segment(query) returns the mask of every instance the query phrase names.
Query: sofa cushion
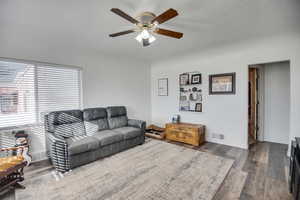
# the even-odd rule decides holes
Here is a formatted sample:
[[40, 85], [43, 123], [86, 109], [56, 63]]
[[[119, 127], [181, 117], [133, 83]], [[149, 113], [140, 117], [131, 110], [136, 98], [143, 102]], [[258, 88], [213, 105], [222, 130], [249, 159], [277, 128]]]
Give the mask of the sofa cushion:
[[95, 134], [95, 133], [99, 131], [108, 129], [109, 127], [107, 119], [107, 113], [105, 108], [88, 108], [90, 109], [85, 109], [83, 112], [84, 118], [84, 122], [86, 130], [87, 135], [91, 136]]
[[118, 128], [122, 127], [127, 126], [128, 122], [128, 120], [126, 116], [119, 116], [121, 117], [108, 118], [109, 128], [112, 129]]
[[68, 150], [70, 155], [73, 155], [90, 151], [97, 149], [100, 147], [99, 142], [96, 138], [89, 136], [77, 136], [66, 139], [66, 141], [68, 145]]
[[87, 135], [92, 136], [98, 132], [98, 131], [105, 130], [109, 128], [107, 119], [98, 119], [100, 120], [88, 121], [84, 121], [84, 123]]
[[108, 118], [116, 117], [121, 116], [127, 116], [127, 114], [126, 107], [122, 106], [114, 106], [110, 107], [107, 107], [107, 110]]
[[96, 133], [93, 137], [94, 137], [99, 141], [101, 146], [103, 146], [119, 142], [123, 140], [124, 140], [124, 139], [123, 135], [117, 132], [115, 132], [111, 130], [102, 130], [104, 131], [100, 131]]
[[116, 106], [114, 107], [109, 107], [107, 108], [108, 120], [109, 128], [112, 129], [118, 128], [122, 127], [127, 126], [128, 122], [127, 113], [126, 108], [123, 106]]
[[125, 140], [128, 139], [134, 138], [142, 135], [142, 133], [141, 129], [140, 129], [133, 127], [122, 127], [120, 128], [114, 129], [113, 131], [121, 133], [124, 137]]
[[84, 121], [92, 121], [100, 119], [107, 118], [107, 112], [105, 108], [87, 108], [89, 109], [84, 109], [83, 111], [83, 115]]

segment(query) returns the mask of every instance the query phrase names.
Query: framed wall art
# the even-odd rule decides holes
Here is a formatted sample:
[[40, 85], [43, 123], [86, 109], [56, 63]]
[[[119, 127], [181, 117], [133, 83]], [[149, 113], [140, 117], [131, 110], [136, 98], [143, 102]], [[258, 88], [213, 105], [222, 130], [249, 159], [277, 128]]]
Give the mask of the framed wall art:
[[201, 77], [201, 73], [197, 72], [185, 72], [187, 73], [180, 74], [179, 77], [179, 88], [180, 86], [179, 93], [179, 110], [181, 111], [198, 112], [202, 112], [202, 87], [201, 83], [202, 83]]
[[209, 78], [209, 93], [210, 95], [225, 94], [235, 94], [236, 92], [236, 73], [225, 73], [227, 74], [222, 74], [210, 75]]
[[189, 74], [187, 73], [183, 73], [185, 74], [180, 74], [179, 78], [180, 84], [181, 85], [188, 85], [189, 83]]
[[191, 84], [201, 84], [202, 80], [201, 79], [201, 74], [193, 74], [191, 77]]
[[166, 78], [160, 78], [162, 79], [158, 79], [158, 96], [168, 96], [168, 79]]
[[202, 112], [202, 103], [196, 103], [195, 108], [195, 112]]

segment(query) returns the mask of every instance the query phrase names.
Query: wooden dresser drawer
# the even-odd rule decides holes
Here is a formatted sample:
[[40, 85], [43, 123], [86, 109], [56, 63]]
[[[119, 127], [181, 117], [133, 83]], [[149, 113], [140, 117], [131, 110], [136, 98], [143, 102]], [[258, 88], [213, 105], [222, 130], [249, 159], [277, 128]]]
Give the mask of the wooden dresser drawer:
[[173, 129], [171, 130], [167, 130], [167, 134], [169, 134], [171, 136], [181, 138], [191, 138], [198, 137], [198, 136], [197, 132], [186, 132], [178, 130]]
[[194, 133], [195, 132], [199, 130], [196, 128], [191, 128], [185, 127], [187, 128], [183, 127], [181, 127], [175, 128], [177, 127], [173, 127], [169, 129], [180, 131], [183, 132], [190, 132]]

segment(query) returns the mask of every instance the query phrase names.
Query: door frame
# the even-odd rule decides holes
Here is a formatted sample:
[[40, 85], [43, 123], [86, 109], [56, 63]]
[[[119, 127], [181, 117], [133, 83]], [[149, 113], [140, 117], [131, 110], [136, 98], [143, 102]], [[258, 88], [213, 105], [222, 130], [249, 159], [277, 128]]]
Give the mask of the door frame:
[[258, 141], [259, 125], [258, 118], [259, 120], [259, 98], [258, 93], [259, 87], [258, 82], [259, 84], [259, 69], [254, 67], [249, 67], [248, 72], [249, 79], [248, 84], [248, 91], [249, 95], [248, 96], [248, 142], [249, 144], [253, 144], [257, 142]]
[[[275, 60], [263, 62], [256, 62], [248, 63], [247, 66], [247, 89], [248, 90], [249, 87], [248, 85], [249, 79], [249, 75], [248, 77], [249, 72], [249, 68], [257, 67], [261, 70], [259, 70], [260, 74], [259, 84], [260, 96], [259, 94], [260, 100], [260, 112], [259, 116], [260, 116], [259, 122], [260, 126], [260, 131], [258, 139], [260, 143], [261, 142], [265, 141], [264, 134], [264, 128], [265, 130], [264, 124], [265, 112], [264, 114], [265, 104], [264, 95], [265, 91], [264, 86], [265, 88], [264, 79], [265, 74], [264, 71], [264, 65], [269, 64], [281, 62], [288, 62], [291, 70], [291, 60], [289, 59], [284, 59], [282, 60]], [[247, 107], [247, 131], [246, 144], [245, 144], [247, 149], [249, 149], [248, 132], [248, 115], [249, 117], [248, 110], [248, 95], [249, 95], [247, 91], [247, 97], [246, 95]], [[290, 114], [290, 118], [291, 116], [291, 106], [289, 112]], [[289, 147], [288, 154], [290, 151], [290, 144]], [[290, 124], [290, 129], [291, 127], [291, 122]], [[289, 135], [291, 134], [289, 131]]]
[[[249, 92], [249, 81], [250, 81], [249, 76], [250, 70], [251, 68], [255, 68], [258, 69], [258, 74], [257, 72], [258, 77], [257, 88], [257, 97], [259, 105], [258, 103], [257, 107], [258, 111], [257, 116], [257, 125], [259, 128], [259, 130], [257, 132], [257, 136], [256, 138], [257, 142], [261, 142], [264, 141], [264, 97], [264, 64], [255, 64], [251, 65], [248, 65], [248, 85], [247, 89], [248, 89]], [[250, 122], [249, 121], [249, 108], [247, 114], [248, 112], [247, 119], [248, 117], [248, 122], [247, 126]], [[248, 96], [248, 102], [247, 106], [249, 106], [249, 99], [250, 97]], [[249, 136], [249, 127], [248, 129], [247, 136]], [[248, 145], [249, 143], [249, 137], [248, 139]], [[248, 91], [248, 95], [249, 95], [249, 93]]]

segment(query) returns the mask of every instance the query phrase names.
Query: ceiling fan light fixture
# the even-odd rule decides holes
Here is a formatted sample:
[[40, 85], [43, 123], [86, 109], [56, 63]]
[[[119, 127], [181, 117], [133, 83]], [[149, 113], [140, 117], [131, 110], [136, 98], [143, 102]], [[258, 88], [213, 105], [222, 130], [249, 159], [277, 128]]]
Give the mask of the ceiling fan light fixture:
[[144, 39], [149, 39], [150, 38], [150, 34], [145, 28], [140, 34], [143, 40]]
[[138, 34], [136, 38], [135, 39], [139, 42], [141, 43], [143, 39], [142, 38], [141, 34]]
[[140, 43], [143, 43], [143, 40], [146, 40], [150, 43], [154, 42], [156, 39], [153, 35], [150, 34], [148, 30], [145, 29], [139, 34], [138, 35], [135, 39]]
[[152, 35], [151, 35], [149, 39], [149, 42], [152, 43], [157, 39]]
[[139, 32], [135, 39], [144, 46], [148, 46], [156, 40], [156, 39], [153, 35], [157, 34], [162, 35], [173, 38], [179, 39], [183, 37], [183, 33], [177, 32], [170, 30], [160, 28], [159, 26], [169, 20], [177, 16], [178, 12], [175, 10], [171, 8], [161, 14], [157, 16], [154, 13], [150, 12], [145, 12], [141, 13], [138, 17], [134, 18], [117, 8], [112, 8], [111, 11], [116, 14], [130, 22], [136, 26], [136, 28], [108, 35], [111, 37], [116, 37], [132, 33]]

